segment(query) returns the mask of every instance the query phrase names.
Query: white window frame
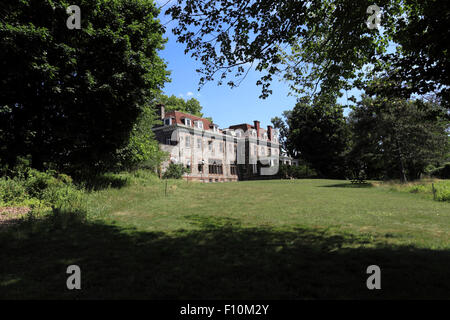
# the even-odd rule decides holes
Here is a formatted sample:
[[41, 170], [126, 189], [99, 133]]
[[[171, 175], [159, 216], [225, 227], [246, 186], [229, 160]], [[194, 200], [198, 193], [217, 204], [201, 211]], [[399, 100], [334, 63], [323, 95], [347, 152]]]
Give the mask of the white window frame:
[[[165, 118], [164, 121], [164, 125], [172, 125], [172, 123], [173, 117], [167, 117], [169, 118]], [[168, 124], [167, 122], [168, 119]]]
[[184, 118], [184, 124], [187, 126], [192, 126], [192, 120], [189, 118]]
[[203, 129], [203, 122], [199, 120], [195, 121], [194, 122], [195, 127], [199, 129]]

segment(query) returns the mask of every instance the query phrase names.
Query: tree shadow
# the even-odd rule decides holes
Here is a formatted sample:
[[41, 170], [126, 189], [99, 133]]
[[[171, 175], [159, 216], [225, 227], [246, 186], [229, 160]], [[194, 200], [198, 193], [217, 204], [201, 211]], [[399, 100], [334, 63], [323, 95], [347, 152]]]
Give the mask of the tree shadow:
[[114, 188], [119, 189], [129, 185], [131, 181], [126, 177], [122, 177], [114, 174], [108, 173], [104, 173], [106, 174], [101, 174], [85, 175], [82, 177], [76, 179], [76, 184], [81, 186], [90, 191], [97, 191], [106, 189], [110, 188]]
[[[374, 248], [366, 247], [372, 240], [348, 234], [332, 234], [322, 229], [297, 228], [291, 231], [281, 231], [270, 228], [243, 228], [236, 219], [217, 218], [194, 215], [187, 218], [195, 225], [195, 230], [179, 230], [173, 233], [143, 232], [100, 223], [84, 222], [69, 219], [70, 223], [60, 224], [47, 220], [20, 224], [0, 234], [0, 298], [19, 299], [31, 298], [52, 299], [260, 299], [388, 299], [394, 298], [425, 299], [447, 298], [450, 291], [450, 279], [447, 274], [450, 267], [450, 250], [429, 250], [412, 247], [379, 245]], [[381, 267], [381, 290], [368, 290], [366, 286], [366, 268], [374, 264]], [[74, 264], [81, 268], [81, 290], [70, 290], [66, 289], [67, 267]]]
[[322, 187], [339, 188], [370, 188], [374, 186], [370, 183], [338, 183], [340, 184], [324, 185], [319, 186], [317, 187]]

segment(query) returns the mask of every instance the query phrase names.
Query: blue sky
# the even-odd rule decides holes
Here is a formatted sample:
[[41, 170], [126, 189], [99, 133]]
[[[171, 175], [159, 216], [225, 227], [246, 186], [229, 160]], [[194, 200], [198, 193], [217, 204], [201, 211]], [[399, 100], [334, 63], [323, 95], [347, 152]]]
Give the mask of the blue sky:
[[[167, 95], [175, 95], [179, 97], [188, 98], [194, 97], [200, 101], [205, 116], [210, 116], [222, 129], [234, 124], [246, 123], [253, 124], [253, 120], [259, 120], [264, 128], [271, 123], [271, 117], [280, 116], [283, 111], [292, 109], [296, 102], [296, 97], [288, 95], [289, 91], [287, 83], [274, 80], [271, 85], [272, 95], [265, 99], [260, 99], [261, 87], [255, 85], [261, 74], [252, 69], [239, 87], [231, 89], [228, 85], [217, 86], [217, 82], [208, 82], [198, 92], [198, 85], [201, 75], [194, 71], [202, 65], [184, 53], [184, 45], [176, 42], [176, 37], [170, 32], [176, 22], [171, 22], [166, 25], [166, 37], [168, 41], [160, 55], [166, 62], [171, 73], [172, 82], [167, 83], [163, 91]], [[163, 24], [169, 21], [168, 17], [161, 15], [160, 19]], [[345, 95], [341, 102], [346, 103]], [[162, 0], [157, 2], [167, 2]]]

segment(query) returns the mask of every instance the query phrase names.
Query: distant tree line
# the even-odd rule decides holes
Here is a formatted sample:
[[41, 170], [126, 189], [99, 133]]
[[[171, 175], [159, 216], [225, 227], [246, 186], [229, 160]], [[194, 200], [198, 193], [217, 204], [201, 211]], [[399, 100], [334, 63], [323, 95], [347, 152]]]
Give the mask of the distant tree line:
[[[435, 168], [443, 168], [450, 159], [450, 148], [448, 112], [441, 104], [420, 99], [407, 99], [395, 96], [395, 91], [389, 91], [387, 87], [391, 85], [387, 79], [379, 79], [366, 88], [366, 92], [351, 110], [346, 118], [344, 114], [344, 106], [322, 100], [313, 101], [305, 99], [299, 101], [291, 111], [284, 113], [284, 118], [273, 118], [273, 125], [280, 130], [283, 143], [288, 153], [299, 157], [307, 162], [321, 177], [359, 179], [400, 179], [404, 181], [419, 179], [422, 174], [431, 174]], [[436, 170], [436, 175], [446, 178], [444, 169]]]

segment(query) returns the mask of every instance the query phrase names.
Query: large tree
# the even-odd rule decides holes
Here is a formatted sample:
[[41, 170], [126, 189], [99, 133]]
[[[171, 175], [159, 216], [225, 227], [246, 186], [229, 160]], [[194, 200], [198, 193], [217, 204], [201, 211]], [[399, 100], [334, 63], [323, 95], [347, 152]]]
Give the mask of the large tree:
[[349, 155], [349, 164], [370, 178], [397, 178], [406, 181], [410, 179], [418, 179], [428, 165], [438, 165], [442, 164], [449, 149], [448, 134], [449, 122], [445, 118], [446, 113], [440, 105], [435, 104], [421, 100], [407, 100], [403, 97], [396, 97], [385, 93], [390, 91], [386, 86], [389, 82], [381, 84], [378, 80], [376, 87], [383, 86], [382, 90], [368, 90], [368, 92], [378, 92], [372, 96], [365, 94], [350, 114], [349, 121], [352, 132], [352, 149]]
[[302, 99], [296, 104], [294, 108], [289, 114], [287, 121], [289, 128], [288, 141], [288, 145], [291, 150], [295, 150], [301, 158], [307, 161], [321, 176], [331, 178], [341, 178], [345, 177], [346, 169], [346, 163], [345, 162], [349, 139], [349, 130], [343, 112], [343, 106], [337, 105], [329, 101], [319, 101], [311, 102], [306, 99]]
[[[411, 93], [423, 93], [434, 90], [442, 91], [442, 96], [448, 103], [449, 83], [449, 16], [450, 1], [434, 0], [379, 0], [375, 2], [383, 10], [380, 23], [383, 29], [369, 28], [366, 22], [374, 23], [376, 12], [367, 10], [374, 4], [373, 0], [318, 0], [304, 1], [282, 0], [253, 0], [231, 1], [199, 0], [179, 0], [166, 11], [179, 23], [172, 29], [179, 42], [186, 44], [186, 52], [202, 62], [203, 67], [198, 70], [203, 75], [199, 84], [216, 79], [221, 83], [226, 82], [231, 86], [237, 86], [252, 66], [263, 74], [257, 84], [262, 86], [262, 98], [271, 93], [270, 84], [274, 76], [280, 76], [289, 82], [294, 90], [303, 95], [320, 94], [335, 98], [359, 80], [364, 78], [363, 66], [373, 66], [377, 69], [399, 69], [403, 72], [395, 80], [405, 83]], [[395, 54], [388, 54], [387, 48], [390, 44], [398, 45]], [[228, 78], [233, 71], [236, 77]], [[364, 75], [370, 75], [372, 70]]]
[[116, 151], [129, 143], [130, 133], [143, 107], [151, 101], [161, 89], [168, 75], [164, 61], [158, 56], [158, 50], [163, 48], [163, 28], [157, 18], [159, 12], [152, 0], [81, 0], [76, 2], [81, 10], [81, 29], [69, 30], [65, 22], [69, 16], [66, 12], [69, 2], [62, 0], [6, 0], [1, 3], [0, 24], [0, 161], [13, 165], [18, 156], [31, 155], [33, 167], [43, 168], [45, 163], [51, 163], [64, 170], [83, 170], [87, 168], [103, 170], [116, 161]]

